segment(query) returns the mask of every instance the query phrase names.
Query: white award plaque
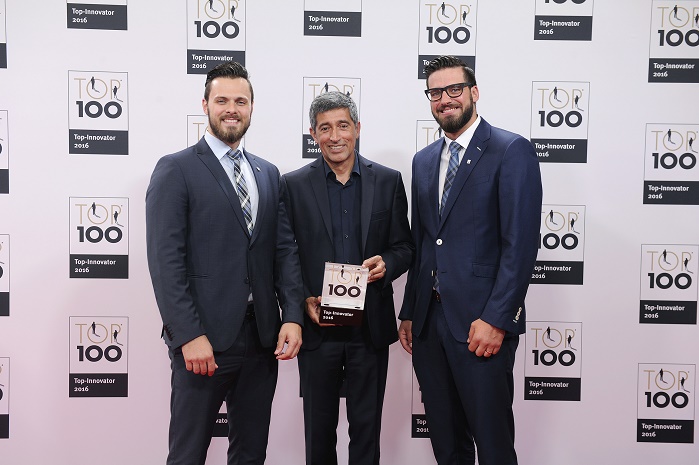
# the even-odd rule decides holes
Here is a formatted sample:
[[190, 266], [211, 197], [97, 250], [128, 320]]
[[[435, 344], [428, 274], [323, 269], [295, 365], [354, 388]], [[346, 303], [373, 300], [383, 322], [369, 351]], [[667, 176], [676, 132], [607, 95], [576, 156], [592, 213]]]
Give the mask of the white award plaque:
[[369, 270], [360, 266], [325, 262], [325, 268], [321, 303], [320, 310], [320, 322], [331, 324], [351, 326], [360, 326], [362, 321]]

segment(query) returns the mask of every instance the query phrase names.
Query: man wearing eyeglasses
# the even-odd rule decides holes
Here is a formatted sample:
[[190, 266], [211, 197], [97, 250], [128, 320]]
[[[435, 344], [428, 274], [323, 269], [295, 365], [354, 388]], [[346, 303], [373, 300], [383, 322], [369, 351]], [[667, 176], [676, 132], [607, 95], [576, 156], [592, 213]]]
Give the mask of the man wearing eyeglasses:
[[416, 259], [410, 269], [400, 319], [399, 338], [405, 350], [413, 355], [413, 364], [421, 389], [434, 453], [439, 465], [473, 465], [477, 453], [479, 465], [513, 465], [518, 463], [514, 447], [513, 386], [513, 368], [519, 337], [525, 330], [524, 301], [537, 254], [542, 196], [541, 178], [537, 156], [530, 142], [518, 135], [492, 126], [478, 115], [476, 109], [479, 93], [474, 72], [456, 57], [443, 56], [431, 61], [425, 68], [431, 111], [445, 136], [415, 154], [412, 170], [412, 231], [417, 249]]

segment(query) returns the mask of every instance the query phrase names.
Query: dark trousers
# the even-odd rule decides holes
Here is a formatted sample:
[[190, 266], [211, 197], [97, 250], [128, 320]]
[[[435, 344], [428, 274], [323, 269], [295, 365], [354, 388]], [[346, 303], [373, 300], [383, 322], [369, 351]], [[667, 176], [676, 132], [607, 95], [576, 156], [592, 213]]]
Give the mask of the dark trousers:
[[346, 379], [346, 403], [349, 428], [349, 463], [353, 465], [379, 465], [381, 418], [388, 364], [388, 348], [377, 350], [365, 341], [359, 328], [329, 328], [323, 341], [316, 350], [301, 350], [298, 359], [303, 401], [307, 465], [338, 465], [336, 450], [340, 394], [342, 383]]
[[490, 357], [479, 357], [468, 351], [468, 344], [458, 342], [452, 335], [447, 325], [441, 304], [433, 300], [420, 338], [413, 336], [413, 361], [415, 372], [421, 388], [430, 437], [436, 460], [439, 465], [474, 465], [477, 451], [479, 465], [517, 465], [517, 459], [514, 447], [514, 419], [512, 409], [514, 386], [512, 373], [516, 348], [519, 340], [517, 336], [507, 335], [498, 354]]
[[181, 348], [170, 352], [172, 372], [171, 417], [170, 424], [168, 465], [204, 465], [215, 422], [222, 403], [226, 401], [229, 432], [228, 465], [263, 465], [265, 460], [272, 402], [278, 375], [277, 361], [273, 353], [274, 348], [262, 348], [254, 318], [246, 318], [233, 346], [222, 352], [215, 352], [214, 357], [218, 367], [212, 377], [195, 374], [186, 370]]

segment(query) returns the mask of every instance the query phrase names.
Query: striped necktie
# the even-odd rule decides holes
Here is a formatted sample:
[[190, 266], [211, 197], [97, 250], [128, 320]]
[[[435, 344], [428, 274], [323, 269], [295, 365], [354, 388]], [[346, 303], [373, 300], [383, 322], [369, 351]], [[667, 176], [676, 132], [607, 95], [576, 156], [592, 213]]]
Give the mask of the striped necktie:
[[228, 151], [227, 156], [233, 161], [234, 169], [234, 175], [235, 185], [249, 234], [252, 235], [253, 228], [252, 207], [249, 193], [246, 181], [241, 168], [241, 159], [242, 155], [241, 151], [236, 149], [234, 152], [232, 149]]
[[448, 196], [450, 190], [459, 167], [459, 162], [458, 153], [462, 147], [455, 141], [452, 141], [449, 146], [449, 150], [451, 154], [445, 179], [442, 196], [440, 204], [439, 213], [441, 218], [442, 211], [446, 203]]

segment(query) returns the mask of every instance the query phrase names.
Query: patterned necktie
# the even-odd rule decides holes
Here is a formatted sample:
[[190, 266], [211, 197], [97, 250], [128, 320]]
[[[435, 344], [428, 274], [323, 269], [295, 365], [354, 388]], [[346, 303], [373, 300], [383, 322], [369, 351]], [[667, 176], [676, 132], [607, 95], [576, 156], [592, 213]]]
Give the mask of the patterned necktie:
[[[439, 211], [440, 218], [448, 197], [448, 195], [459, 167], [459, 160], [458, 155], [459, 151], [462, 147], [456, 141], [452, 141], [449, 146], [449, 150], [451, 154], [445, 179]], [[434, 277], [434, 289], [439, 293], [440, 290], [438, 274], [438, 270], [435, 270]]]
[[452, 141], [449, 146], [449, 150], [451, 154], [445, 179], [439, 211], [440, 217], [447, 200], [450, 189], [459, 167], [459, 162], [458, 153], [462, 147], [455, 141]]
[[242, 154], [240, 150], [233, 151], [232, 149], [228, 151], [227, 156], [233, 161], [234, 169], [234, 174], [235, 184], [241, 207], [245, 220], [249, 234], [252, 235], [253, 228], [252, 209], [250, 197], [246, 181], [240, 166]]

